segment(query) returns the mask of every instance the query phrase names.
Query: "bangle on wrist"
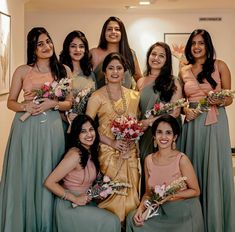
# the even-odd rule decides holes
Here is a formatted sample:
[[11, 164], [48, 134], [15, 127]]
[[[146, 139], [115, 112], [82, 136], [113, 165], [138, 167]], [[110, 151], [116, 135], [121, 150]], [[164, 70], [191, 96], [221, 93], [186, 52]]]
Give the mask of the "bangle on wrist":
[[26, 107], [28, 105], [24, 104], [22, 106], [24, 112], [28, 111], [27, 110]]
[[61, 196], [62, 201], [63, 200], [67, 200], [67, 196], [68, 190], [65, 190], [63, 196]]
[[56, 111], [57, 110], [59, 110], [59, 102], [57, 102], [57, 103], [54, 107], [53, 109]]

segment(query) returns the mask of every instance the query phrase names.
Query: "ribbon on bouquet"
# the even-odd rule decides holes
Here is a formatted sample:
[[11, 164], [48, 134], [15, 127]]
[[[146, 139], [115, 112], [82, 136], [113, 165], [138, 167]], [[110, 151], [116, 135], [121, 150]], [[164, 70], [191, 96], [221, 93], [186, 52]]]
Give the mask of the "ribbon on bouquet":
[[148, 200], [146, 200], [144, 204], [145, 204], [146, 208], [146, 209], [143, 213], [142, 215], [144, 219], [145, 220], [146, 220], [153, 217], [153, 216], [157, 216], [161, 214], [158, 213], [159, 209], [159, 204], [155, 203], [152, 203]]

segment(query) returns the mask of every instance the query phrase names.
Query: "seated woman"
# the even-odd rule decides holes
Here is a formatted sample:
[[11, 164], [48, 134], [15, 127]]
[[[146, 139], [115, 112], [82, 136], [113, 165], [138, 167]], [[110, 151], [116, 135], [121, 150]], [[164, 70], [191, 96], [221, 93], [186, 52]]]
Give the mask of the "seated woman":
[[[200, 203], [198, 199], [200, 192], [198, 182], [193, 168], [191, 163], [185, 154], [175, 150], [175, 142], [179, 134], [180, 130], [179, 124], [175, 118], [169, 115], [164, 115], [156, 120], [153, 124], [152, 129], [152, 133], [154, 137], [154, 141], [158, 148], [158, 152], [151, 154], [145, 158], [145, 164], [146, 190], [139, 207], [136, 211], [129, 214], [127, 220], [127, 232], [135, 232], [142, 231], [146, 232], [157, 231], [166, 232], [170, 231], [189, 232], [204, 232], [202, 213]], [[145, 221], [143, 213], [146, 209], [145, 204], [145, 200], [149, 200], [151, 189], [158, 185], [163, 185], [165, 182], [166, 186], [181, 177], [186, 177], [185, 184], [185, 188], [183, 188], [175, 194], [165, 198], [159, 205], [159, 215], [153, 217]]]
[[[76, 231], [87, 232], [107, 232], [111, 231], [116, 232], [121, 232], [121, 227], [120, 222], [117, 216], [106, 210], [98, 208], [87, 193], [87, 191], [96, 178], [99, 168], [99, 163], [97, 157], [98, 151], [99, 137], [95, 123], [88, 115], [79, 115], [72, 121], [71, 133], [69, 139], [68, 150], [63, 159], [51, 174], [47, 178], [44, 185], [52, 192], [60, 198], [56, 198], [55, 215], [55, 230], [59, 232], [72, 232]], [[73, 209], [72, 203], [78, 206]]]

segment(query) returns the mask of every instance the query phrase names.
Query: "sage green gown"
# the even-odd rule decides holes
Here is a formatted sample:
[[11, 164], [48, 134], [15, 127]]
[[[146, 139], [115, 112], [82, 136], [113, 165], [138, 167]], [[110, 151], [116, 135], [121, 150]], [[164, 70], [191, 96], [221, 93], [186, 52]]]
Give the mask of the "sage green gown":
[[[194, 120], [184, 123], [181, 136], [179, 138], [178, 144], [181, 150], [187, 154], [193, 165], [198, 178], [201, 192], [200, 198], [205, 222], [205, 231], [212, 232], [235, 232], [235, 198], [231, 150], [228, 122], [226, 111], [224, 107], [212, 107], [210, 111], [202, 113]], [[220, 76], [217, 65], [215, 63], [215, 70], [212, 74], [213, 79], [217, 82], [217, 87], [213, 90], [209, 83], [206, 81], [203, 83], [199, 83], [190, 68], [182, 72], [182, 76], [184, 84], [184, 89], [186, 96], [190, 102], [190, 106], [197, 102], [208, 94], [209, 91], [217, 91], [221, 90], [221, 83]]]
[[[20, 112], [16, 113], [12, 125], [5, 153], [2, 176], [0, 186], [0, 232], [51, 232], [53, 228], [54, 206], [54, 195], [43, 186], [44, 181], [56, 166], [60, 160], [64, 152], [64, 134], [61, 117], [58, 111], [49, 110], [42, 114], [35, 116], [31, 116], [23, 122], [19, 119], [24, 113]], [[30, 69], [23, 81], [23, 91], [29, 91], [40, 88], [46, 82], [52, 82], [53, 78], [50, 73], [39, 73]], [[25, 100], [29, 101], [33, 99], [33, 91], [30, 95], [25, 95]]]
[[[159, 93], [155, 93], [153, 89], [153, 87], [155, 83], [151, 83], [151, 84], [145, 86], [140, 92], [140, 102], [141, 120], [146, 119], [145, 114], [147, 110], [151, 110], [156, 102], [161, 102], [160, 98], [159, 100]], [[153, 136], [151, 131], [151, 127], [149, 127], [145, 130], [144, 135], [141, 136], [140, 141], [140, 156], [142, 163], [143, 164], [146, 156], [154, 151], [154, 147]], [[177, 120], [181, 126], [181, 116], [177, 117]], [[165, 103], [166, 102], [162, 102], [163, 103]]]
[[[187, 199], [168, 202], [163, 203], [160, 207], [158, 213], [159, 215], [150, 218], [145, 221], [143, 226], [135, 226], [133, 220], [133, 216], [135, 215], [135, 211], [128, 215], [127, 221], [126, 232], [172, 232], [170, 231], [178, 232], [203, 232], [204, 228], [202, 212], [200, 203], [198, 197], [197, 197]], [[169, 164], [165, 165], [158, 165], [154, 163], [153, 158], [153, 154], [150, 154], [146, 159], [146, 169], [149, 175], [148, 184], [149, 188], [153, 188], [157, 185], [162, 185], [163, 182], [167, 185], [171, 184], [172, 182], [182, 176], [179, 164], [181, 157], [185, 155], [179, 152], [176, 157], [176, 159]]]
[[[82, 206], [72, 207], [72, 203], [57, 197], [55, 205], [55, 222], [54, 232], [121, 232], [121, 225], [119, 220], [117, 216], [107, 210], [98, 208], [96, 204], [92, 200], [89, 204]], [[96, 178], [96, 169], [93, 162], [89, 157], [87, 164], [85, 168], [80, 170], [75, 169], [69, 172], [63, 179], [62, 184], [64, 188], [71, 192], [75, 195], [86, 193], [89, 188], [92, 184]]]

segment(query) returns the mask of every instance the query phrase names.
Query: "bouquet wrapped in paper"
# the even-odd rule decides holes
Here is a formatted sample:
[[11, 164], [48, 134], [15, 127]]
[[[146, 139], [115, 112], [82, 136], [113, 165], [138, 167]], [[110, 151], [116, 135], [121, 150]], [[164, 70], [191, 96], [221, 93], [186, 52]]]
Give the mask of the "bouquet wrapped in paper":
[[123, 159], [128, 159], [129, 157], [129, 151], [131, 143], [131, 141], [134, 141], [136, 144], [140, 138], [141, 134], [142, 136], [144, 132], [143, 131], [142, 125], [135, 117], [129, 116], [122, 116], [115, 119], [111, 122], [111, 130], [117, 140], [123, 140], [127, 141], [129, 145], [129, 149], [125, 152], [122, 152], [120, 153]]
[[[45, 82], [40, 89], [34, 89], [33, 91], [35, 94], [33, 101], [36, 104], [40, 104], [43, 98], [56, 99], [61, 100], [65, 99], [65, 98], [70, 91], [70, 79], [66, 78], [62, 78], [59, 82], [55, 81], [51, 82], [53, 83], [47, 82]], [[20, 119], [21, 121], [25, 121], [31, 114], [30, 112], [27, 112], [21, 116]], [[44, 114], [46, 114], [45, 111]]]
[[175, 109], [177, 108], [186, 106], [188, 104], [183, 97], [175, 102], [171, 102], [164, 104], [160, 103], [156, 103], [152, 109], [151, 110], [147, 110], [145, 114], [145, 117], [148, 118], [151, 116], [155, 117], [158, 116], [165, 114], [169, 114], [170, 113]]
[[72, 89], [73, 97], [73, 102], [72, 109], [69, 111], [78, 114], [84, 114], [86, 110], [87, 103], [89, 98], [94, 91], [94, 89], [92, 88], [86, 88], [79, 91], [73, 90]]
[[[130, 188], [132, 187], [130, 184], [121, 182], [113, 181], [112, 181], [110, 177], [100, 174], [98, 174], [98, 175], [93, 186], [92, 186], [88, 189], [87, 194], [93, 199], [102, 199], [106, 198], [110, 195], [115, 194], [123, 195], [127, 195], [125, 192], [121, 191], [124, 188]], [[72, 204], [73, 208], [77, 207], [77, 205], [73, 203]]]
[[154, 216], [155, 216], [159, 215], [158, 210], [159, 210], [159, 206], [164, 203], [167, 199], [175, 194], [180, 191], [184, 189], [186, 189], [187, 185], [186, 186], [185, 180], [188, 178], [184, 177], [180, 177], [180, 178], [174, 181], [170, 184], [167, 187], [166, 184], [161, 185], [157, 185], [152, 189], [151, 190], [151, 194], [149, 199], [144, 202], [146, 209], [143, 213], [144, 220], [146, 220]]
[[122, 116], [115, 119], [111, 122], [111, 130], [114, 135], [115, 135], [116, 139], [121, 139], [126, 140], [133, 141], [137, 142], [140, 138], [140, 136], [144, 133], [142, 128], [142, 124], [134, 117], [130, 116], [124, 117], [126, 116]]
[[226, 97], [234, 97], [235, 91], [235, 90], [222, 89], [221, 91], [216, 92], [210, 91], [208, 94], [208, 96], [201, 99], [200, 99], [198, 104], [196, 108], [200, 113], [205, 112], [210, 110], [210, 104], [208, 100], [208, 97], [213, 100], [225, 100]]

